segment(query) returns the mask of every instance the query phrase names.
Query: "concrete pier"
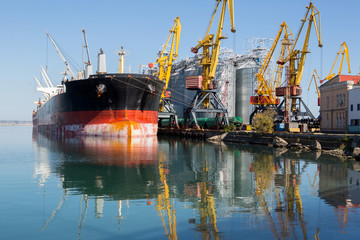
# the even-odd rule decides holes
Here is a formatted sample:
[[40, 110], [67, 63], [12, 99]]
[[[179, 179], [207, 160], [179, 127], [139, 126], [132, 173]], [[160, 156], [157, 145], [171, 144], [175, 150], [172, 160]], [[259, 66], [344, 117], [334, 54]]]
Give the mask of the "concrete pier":
[[[252, 131], [235, 131], [233, 132], [229, 132], [223, 140], [223, 141], [227, 142], [244, 143], [253, 144], [268, 145], [272, 144], [275, 137], [279, 137], [284, 139], [289, 143], [300, 143], [304, 145], [310, 145], [316, 140], [321, 144], [322, 148], [327, 150], [336, 149], [343, 145], [347, 147], [355, 148], [360, 146], [360, 135], [352, 134], [339, 134], [317, 133], [298, 133], [276, 132], [269, 134], [260, 134], [256, 132]], [[159, 128], [158, 135], [173, 136], [202, 139], [206, 139], [214, 136], [223, 134], [225, 132], [221, 130], [205, 130], [183, 129], [177, 129]]]

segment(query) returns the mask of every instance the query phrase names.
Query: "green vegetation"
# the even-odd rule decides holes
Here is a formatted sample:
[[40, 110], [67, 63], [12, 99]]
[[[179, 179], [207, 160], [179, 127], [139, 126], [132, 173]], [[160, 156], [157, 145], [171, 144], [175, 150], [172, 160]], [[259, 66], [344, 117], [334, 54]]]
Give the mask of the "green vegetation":
[[234, 123], [230, 123], [230, 124], [224, 127], [224, 132], [228, 132], [235, 131], [237, 127]]
[[339, 147], [340, 150], [345, 150], [346, 147], [345, 144], [341, 143], [341, 145]]
[[274, 132], [274, 122], [275, 114], [276, 114], [274, 110], [267, 110], [261, 113], [258, 113], [254, 116], [252, 125], [258, 133], [270, 133]]

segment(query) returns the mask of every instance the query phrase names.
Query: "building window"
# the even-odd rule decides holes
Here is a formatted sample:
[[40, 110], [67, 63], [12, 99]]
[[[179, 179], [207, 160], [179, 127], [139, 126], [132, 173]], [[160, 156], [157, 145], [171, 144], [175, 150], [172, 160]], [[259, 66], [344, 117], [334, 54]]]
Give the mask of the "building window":
[[342, 94], [340, 94], [339, 97], [339, 106], [342, 106], [343, 102], [342, 98]]
[[340, 125], [339, 123], [340, 126], [338, 127], [343, 128], [343, 117], [340, 117]]
[[345, 106], [346, 102], [345, 94], [343, 94], [343, 106]]
[[353, 104], [351, 104], [350, 107], [350, 111], [353, 111]]
[[350, 123], [352, 126], [356, 126], [360, 125], [360, 119], [352, 119], [351, 118]]
[[340, 96], [336, 95], [336, 105], [338, 108], [339, 104], [339, 97]]
[[345, 95], [341, 94], [339, 96], [338, 102], [339, 100], [338, 106], [340, 106], [340, 107], [345, 105], [344, 102], [345, 98], [344, 100], [344, 96]]
[[357, 104], [357, 111], [360, 111], [360, 104]]
[[327, 96], [326, 101], [326, 107], [329, 108], [329, 96]]
[[329, 128], [329, 114], [327, 114], [327, 120], [326, 124], [327, 122], [326, 127]]

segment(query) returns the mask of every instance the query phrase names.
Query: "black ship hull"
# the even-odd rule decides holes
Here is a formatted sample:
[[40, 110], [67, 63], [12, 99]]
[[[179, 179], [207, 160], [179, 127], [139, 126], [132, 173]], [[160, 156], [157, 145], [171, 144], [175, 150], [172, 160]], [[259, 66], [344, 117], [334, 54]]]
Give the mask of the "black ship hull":
[[65, 82], [64, 92], [51, 97], [48, 101], [41, 105], [33, 115], [33, 125], [40, 130], [61, 135], [114, 136], [122, 137], [129, 136], [153, 136], [157, 134], [158, 112], [160, 98], [164, 83], [154, 76], [137, 74], [106, 74], [102, 75], [93, 75], [86, 79]]

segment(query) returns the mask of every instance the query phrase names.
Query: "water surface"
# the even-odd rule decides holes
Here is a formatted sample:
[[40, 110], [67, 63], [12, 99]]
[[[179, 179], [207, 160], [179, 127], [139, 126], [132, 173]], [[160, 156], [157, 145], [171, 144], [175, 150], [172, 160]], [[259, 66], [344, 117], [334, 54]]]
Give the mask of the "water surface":
[[114, 139], [89, 137], [61, 139], [33, 132], [31, 126], [0, 126], [0, 227], [0, 239], [358, 239], [360, 222], [360, 163], [342, 162], [336, 158], [315, 153], [303, 153], [285, 152], [262, 146], [226, 144], [214, 144], [206, 142], [172, 138]]

